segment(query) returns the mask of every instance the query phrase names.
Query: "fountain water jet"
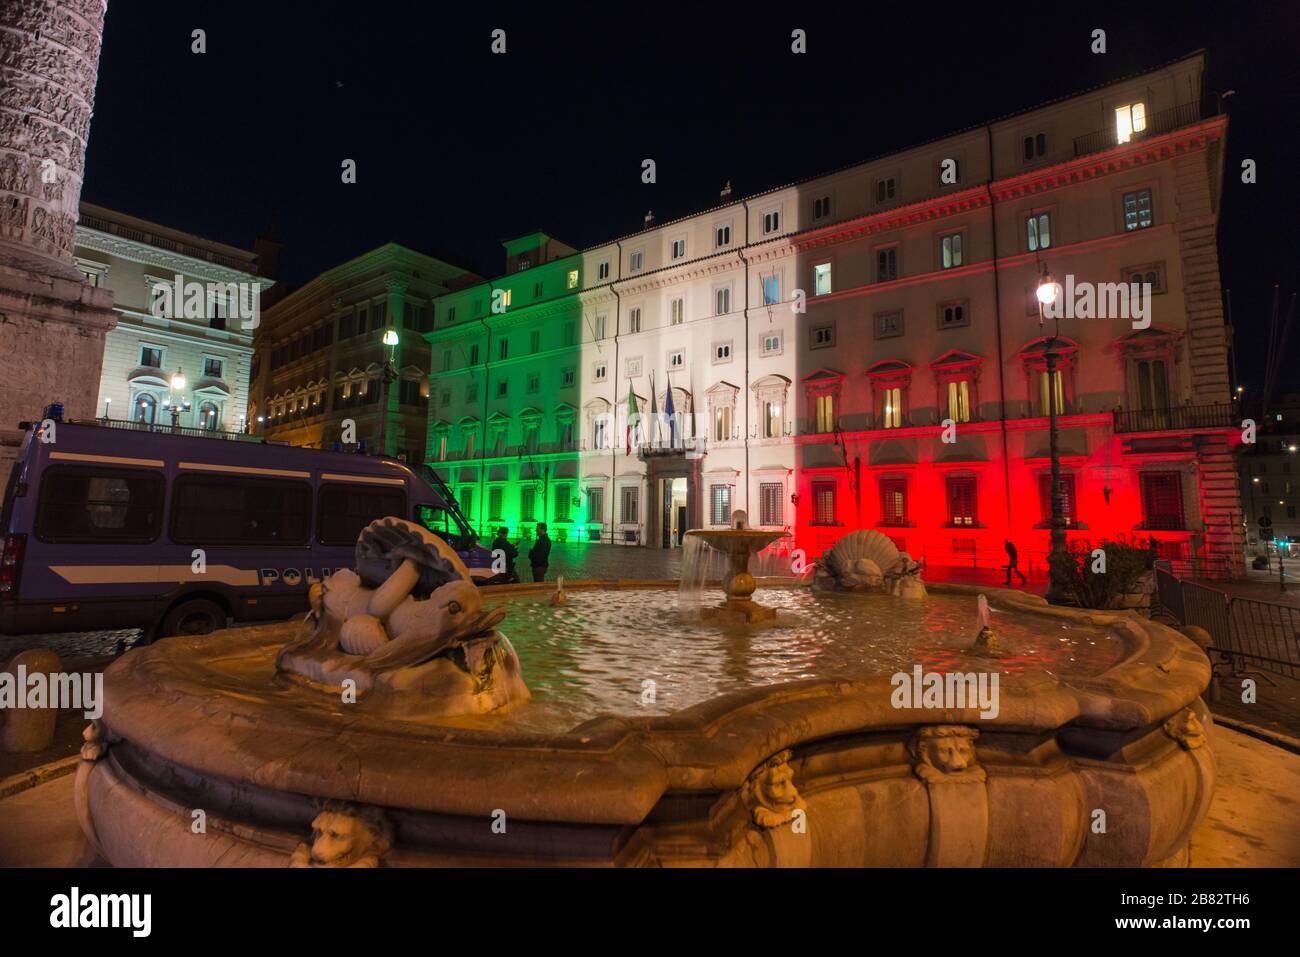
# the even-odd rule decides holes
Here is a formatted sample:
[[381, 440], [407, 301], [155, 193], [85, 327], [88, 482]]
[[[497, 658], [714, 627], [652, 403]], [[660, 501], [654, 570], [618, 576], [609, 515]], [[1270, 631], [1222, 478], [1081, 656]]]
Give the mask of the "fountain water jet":
[[[728, 562], [721, 584], [727, 599], [720, 605], [701, 608], [700, 613], [706, 619], [729, 617], [751, 624], [775, 618], [775, 609], [755, 602], [751, 597], [758, 585], [749, 570], [750, 558], [775, 541], [789, 537], [789, 532], [748, 529], [745, 511], [732, 512], [731, 527], [725, 529], [691, 530], [686, 533], [687, 541], [695, 540], [725, 556]], [[698, 550], [692, 549], [687, 556], [691, 566], [697, 567]], [[684, 560], [683, 583], [691, 574], [691, 569]]]

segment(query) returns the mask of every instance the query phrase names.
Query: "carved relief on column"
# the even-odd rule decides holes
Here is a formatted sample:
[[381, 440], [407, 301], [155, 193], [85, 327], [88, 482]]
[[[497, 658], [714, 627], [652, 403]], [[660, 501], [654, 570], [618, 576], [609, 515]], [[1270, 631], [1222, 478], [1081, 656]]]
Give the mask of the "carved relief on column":
[[0, 239], [27, 247], [43, 255], [70, 262], [73, 249], [88, 132], [91, 119], [106, 0], [6, 0], [0, 7]]

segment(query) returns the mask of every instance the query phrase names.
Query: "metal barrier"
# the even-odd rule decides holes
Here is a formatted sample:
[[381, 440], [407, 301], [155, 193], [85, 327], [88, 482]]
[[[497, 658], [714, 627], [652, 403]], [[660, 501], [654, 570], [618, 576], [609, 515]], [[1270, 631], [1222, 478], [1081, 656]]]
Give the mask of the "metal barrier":
[[1214, 588], [1194, 582], [1177, 580], [1167, 562], [1158, 562], [1156, 568], [1156, 595], [1160, 608], [1179, 624], [1202, 627], [1211, 635], [1211, 650], [1218, 652], [1236, 673], [1250, 668], [1293, 678], [1300, 678], [1300, 609], [1286, 605], [1233, 596]]

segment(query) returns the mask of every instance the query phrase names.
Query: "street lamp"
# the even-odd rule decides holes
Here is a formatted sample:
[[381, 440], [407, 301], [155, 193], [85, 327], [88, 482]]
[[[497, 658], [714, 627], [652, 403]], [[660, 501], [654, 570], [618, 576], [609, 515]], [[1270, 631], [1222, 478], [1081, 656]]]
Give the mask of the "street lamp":
[[381, 454], [387, 454], [386, 435], [387, 427], [389, 395], [391, 383], [399, 377], [395, 365], [395, 355], [399, 340], [399, 336], [395, 328], [389, 328], [383, 333], [382, 342], [387, 349], [385, 361], [382, 373], [382, 387], [378, 445]]
[[[1060, 477], [1059, 439], [1057, 417], [1057, 338], [1059, 331], [1059, 313], [1054, 319], [1054, 332], [1045, 342], [1043, 357], [1045, 363], [1047, 382], [1046, 394], [1049, 413], [1049, 430], [1051, 505], [1049, 561], [1049, 585], [1047, 599], [1051, 604], [1061, 604], [1066, 597], [1059, 568], [1067, 559], [1064, 506], [1064, 492]], [[1040, 329], [1044, 324], [1044, 312], [1046, 307], [1054, 303], [1059, 295], [1060, 289], [1044, 266], [1036, 292], [1039, 305]]]
[[[164, 403], [164, 407], [170, 412], [173, 430], [177, 429], [181, 412], [188, 412], [190, 408], [190, 402], [182, 398], [179, 402], [174, 401], [170, 394], [168, 398]], [[173, 393], [183, 393], [186, 386], [186, 379], [182, 370], [179, 366], [176, 372], [171, 378], [170, 385]]]
[[104, 402], [104, 417], [106, 421], [111, 418], [110, 414], [112, 397], [105, 397]]

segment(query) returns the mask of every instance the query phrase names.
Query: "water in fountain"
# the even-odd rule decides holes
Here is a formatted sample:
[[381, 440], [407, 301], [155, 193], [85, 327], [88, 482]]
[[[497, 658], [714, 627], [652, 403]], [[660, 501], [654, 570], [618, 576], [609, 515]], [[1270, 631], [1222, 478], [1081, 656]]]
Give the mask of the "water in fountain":
[[697, 612], [702, 604], [706, 583], [720, 581], [727, 569], [728, 561], [726, 554], [712, 547], [697, 535], [686, 535], [683, 539], [683, 547], [678, 596], [678, 608], [685, 613]]

